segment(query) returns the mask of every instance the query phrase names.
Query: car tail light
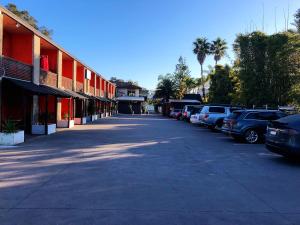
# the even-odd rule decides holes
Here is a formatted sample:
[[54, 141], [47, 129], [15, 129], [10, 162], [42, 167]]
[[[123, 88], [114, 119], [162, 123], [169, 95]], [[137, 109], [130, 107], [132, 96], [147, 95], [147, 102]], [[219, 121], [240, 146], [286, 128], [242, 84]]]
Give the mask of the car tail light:
[[285, 130], [280, 130], [280, 132], [285, 133], [290, 135], [294, 135], [298, 134], [298, 131], [293, 129], [287, 129]]

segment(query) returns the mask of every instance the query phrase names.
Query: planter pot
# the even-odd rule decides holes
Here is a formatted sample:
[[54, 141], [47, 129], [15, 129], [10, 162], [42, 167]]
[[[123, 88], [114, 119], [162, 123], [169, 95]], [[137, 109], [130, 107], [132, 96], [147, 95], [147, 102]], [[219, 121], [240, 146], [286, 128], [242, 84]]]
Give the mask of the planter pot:
[[68, 124], [68, 120], [60, 120], [58, 121], [57, 122], [57, 127], [60, 128], [70, 128], [74, 127], [75, 123], [75, 122], [74, 120], [70, 120]]
[[86, 124], [87, 120], [86, 122], [86, 117], [82, 117], [78, 118], [75, 118], [75, 124], [78, 125]]
[[19, 131], [15, 133], [0, 133], [0, 144], [3, 145], [14, 145], [19, 144], [24, 142], [24, 131]]
[[92, 115], [92, 121], [98, 120], [98, 115]]
[[[32, 125], [32, 134], [36, 134], [43, 135], [45, 134], [45, 125]], [[48, 131], [47, 135], [51, 134], [56, 132], [56, 124], [49, 124], [47, 125], [48, 127]]]
[[91, 116], [87, 116], [86, 119], [86, 123], [91, 122], [91, 118], [92, 120]]

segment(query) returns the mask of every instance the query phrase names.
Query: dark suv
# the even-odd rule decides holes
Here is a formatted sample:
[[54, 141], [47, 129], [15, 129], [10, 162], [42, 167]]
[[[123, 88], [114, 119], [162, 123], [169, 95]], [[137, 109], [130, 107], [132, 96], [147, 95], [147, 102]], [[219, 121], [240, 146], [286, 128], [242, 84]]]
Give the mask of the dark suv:
[[244, 140], [249, 143], [253, 144], [262, 141], [264, 138], [264, 134], [266, 133], [266, 129], [269, 121], [276, 120], [282, 117], [286, 116], [286, 114], [280, 111], [274, 110], [237, 110], [232, 113], [226, 118], [224, 120], [223, 125], [221, 130], [225, 133], [230, 134], [234, 138], [238, 140]]

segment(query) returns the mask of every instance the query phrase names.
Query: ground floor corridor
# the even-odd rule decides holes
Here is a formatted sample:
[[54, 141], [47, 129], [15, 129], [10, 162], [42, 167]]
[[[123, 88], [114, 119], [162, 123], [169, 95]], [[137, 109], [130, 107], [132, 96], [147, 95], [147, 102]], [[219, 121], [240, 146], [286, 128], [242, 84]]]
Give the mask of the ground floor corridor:
[[213, 133], [206, 129], [183, 122], [155, 115], [125, 116], [124, 115], [99, 120], [91, 124], [82, 125], [47, 136], [35, 138], [15, 148], [0, 149], [0, 225], [90, 225], [94, 224], [115, 225], [140, 225], [147, 224], [152, 225], [185, 224], [216, 225], [251, 224], [255, 225], [266, 224], [279, 225], [300, 223], [300, 197], [299, 193], [300, 181], [300, 163], [292, 162], [267, 152], [263, 145], [250, 145], [236, 142], [220, 133]]

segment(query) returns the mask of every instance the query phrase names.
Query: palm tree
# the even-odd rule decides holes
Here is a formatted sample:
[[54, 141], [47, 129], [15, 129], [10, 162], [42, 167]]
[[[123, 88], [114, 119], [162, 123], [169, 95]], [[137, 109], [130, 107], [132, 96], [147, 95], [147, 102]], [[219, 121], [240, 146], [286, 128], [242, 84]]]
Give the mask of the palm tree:
[[[197, 38], [195, 42], [193, 43], [194, 45], [193, 53], [197, 55], [197, 59], [201, 67], [201, 77], [204, 81], [203, 70], [203, 64], [205, 60], [207, 55], [211, 54], [211, 45], [206, 38]], [[205, 89], [204, 84], [203, 82], [202, 90], [203, 94], [203, 98], [205, 98]]]
[[213, 54], [214, 55], [215, 65], [217, 65], [218, 61], [225, 55], [227, 47], [227, 45], [226, 41], [220, 38], [217, 38], [216, 40], [212, 42], [211, 49], [211, 54]]
[[157, 84], [157, 88], [155, 92], [155, 98], [162, 98], [166, 100], [168, 102], [170, 98], [175, 96], [175, 86], [173, 78], [171, 74], [168, 74], [164, 75], [160, 75], [158, 78], [159, 83]]

